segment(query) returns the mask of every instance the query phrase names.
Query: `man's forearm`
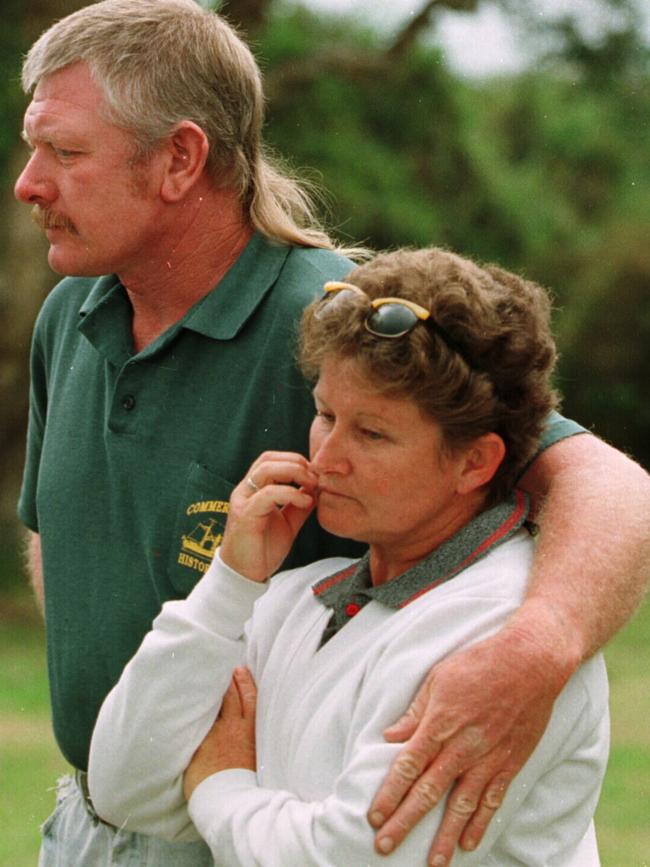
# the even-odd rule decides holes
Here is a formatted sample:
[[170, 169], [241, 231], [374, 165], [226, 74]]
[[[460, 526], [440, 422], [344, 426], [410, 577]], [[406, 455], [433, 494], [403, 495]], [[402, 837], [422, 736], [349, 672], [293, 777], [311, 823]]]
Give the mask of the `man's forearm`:
[[538, 519], [541, 530], [527, 599], [509, 624], [509, 628], [547, 632], [548, 640], [559, 642], [557, 649], [568, 665], [577, 664], [606, 643], [631, 616], [644, 596], [650, 574], [650, 530], [647, 518], [650, 508], [650, 478], [644, 470], [624, 455], [592, 436], [579, 435], [555, 444], [538, 458], [522, 480], [522, 485], [542, 504]]
[[40, 535], [29, 530], [26, 538], [25, 549], [25, 555], [28, 574], [35, 597], [37, 605], [41, 613], [44, 614], [44, 589], [41, 548]]

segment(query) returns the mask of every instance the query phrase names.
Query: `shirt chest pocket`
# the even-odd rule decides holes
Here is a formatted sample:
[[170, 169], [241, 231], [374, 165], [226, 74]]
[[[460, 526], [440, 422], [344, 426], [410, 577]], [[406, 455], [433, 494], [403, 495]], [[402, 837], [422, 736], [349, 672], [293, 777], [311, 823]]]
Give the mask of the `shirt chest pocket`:
[[186, 596], [209, 567], [215, 552], [221, 541], [227, 518], [229, 497], [235, 485], [206, 466], [193, 462], [190, 466], [176, 518], [168, 567], [171, 583], [179, 595]]

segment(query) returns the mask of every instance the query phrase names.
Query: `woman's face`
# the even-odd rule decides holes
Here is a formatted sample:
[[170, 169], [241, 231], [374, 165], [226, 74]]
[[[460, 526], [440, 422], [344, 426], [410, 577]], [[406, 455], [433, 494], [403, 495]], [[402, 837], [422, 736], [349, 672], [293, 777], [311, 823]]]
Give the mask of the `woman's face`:
[[387, 397], [379, 394], [353, 361], [332, 356], [325, 360], [314, 393], [317, 414], [311, 426], [310, 453], [313, 469], [319, 474], [318, 519], [323, 528], [336, 535], [422, 557], [467, 521], [467, 498], [458, 495], [457, 484], [463, 463], [461, 454], [450, 454], [444, 450], [441, 428], [436, 422], [424, 415], [412, 400]]

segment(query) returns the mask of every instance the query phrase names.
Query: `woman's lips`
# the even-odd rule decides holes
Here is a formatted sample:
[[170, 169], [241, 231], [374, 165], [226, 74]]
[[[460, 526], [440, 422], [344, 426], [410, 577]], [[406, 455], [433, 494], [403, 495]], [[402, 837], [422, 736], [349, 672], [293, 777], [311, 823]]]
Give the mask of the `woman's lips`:
[[324, 487], [320, 487], [316, 490], [319, 497], [323, 495], [332, 497], [336, 498], [351, 499], [355, 499], [350, 496], [339, 491], [334, 490]]

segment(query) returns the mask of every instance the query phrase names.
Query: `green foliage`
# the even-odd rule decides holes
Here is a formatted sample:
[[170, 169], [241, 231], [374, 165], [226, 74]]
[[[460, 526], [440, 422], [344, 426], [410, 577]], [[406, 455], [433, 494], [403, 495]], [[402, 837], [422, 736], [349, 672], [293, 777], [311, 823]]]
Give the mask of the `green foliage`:
[[4, 0], [0, 18], [0, 80], [3, 84], [0, 88], [0, 116], [3, 121], [0, 125], [0, 183], [5, 185], [13, 181], [8, 175], [8, 165], [11, 154], [16, 145], [16, 137], [21, 125], [21, 117], [25, 107], [25, 98], [20, 85], [20, 73], [21, 57], [28, 47], [26, 35], [20, 24], [22, 19], [21, 0]]
[[[645, 250], [650, 200], [650, 151], [647, 146], [650, 106], [647, 48], [630, 26], [631, 4], [617, 0], [617, 30], [601, 34], [600, 40], [590, 44], [570, 19], [559, 23], [551, 57], [521, 75], [470, 83], [449, 73], [437, 48], [416, 43], [403, 58], [392, 58], [379, 36], [348, 21], [321, 19], [302, 10], [277, 10], [266, 31], [260, 34], [260, 53], [271, 89], [267, 137], [280, 153], [289, 155], [294, 165], [315, 170], [322, 185], [331, 192], [331, 221], [345, 239], [360, 239], [376, 247], [439, 244], [521, 271], [554, 289], [563, 310], [557, 324], [563, 359], [560, 375], [568, 412], [650, 466], [650, 425], [647, 406], [647, 294], [650, 272]], [[594, 358], [594, 334], [600, 346]]]
[[25, 569], [20, 557], [21, 535], [16, 525], [12, 522], [0, 521], [0, 587], [4, 590], [18, 588], [26, 583]]
[[[444, 98], [448, 89], [439, 87], [439, 71], [416, 55], [388, 77], [376, 60], [381, 49], [376, 36], [337, 21], [323, 23], [300, 9], [275, 20], [262, 40], [262, 64], [275, 78], [267, 133], [269, 141], [300, 166], [316, 167], [326, 190], [333, 192], [335, 221], [345, 235], [357, 238], [370, 238], [376, 246], [426, 242], [443, 229], [438, 211], [412, 207], [430, 164], [421, 156], [431, 150], [447, 150], [443, 142], [450, 134], [429, 121], [439, 99]], [[313, 76], [313, 62], [323, 64], [323, 75]]]
[[508, 181], [517, 199], [513, 210], [535, 222], [534, 230], [525, 232], [519, 261], [513, 263], [556, 290], [563, 307], [556, 326], [563, 354], [560, 383], [570, 413], [605, 437], [650, 466], [650, 409], [648, 404], [650, 313], [648, 294], [650, 259], [647, 242], [648, 216], [650, 212], [650, 155], [646, 146], [650, 101], [647, 88], [642, 93], [635, 81], [621, 80], [615, 95], [608, 89], [592, 89], [546, 71], [506, 83], [492, 117], [495, 139], [504, 135]]

